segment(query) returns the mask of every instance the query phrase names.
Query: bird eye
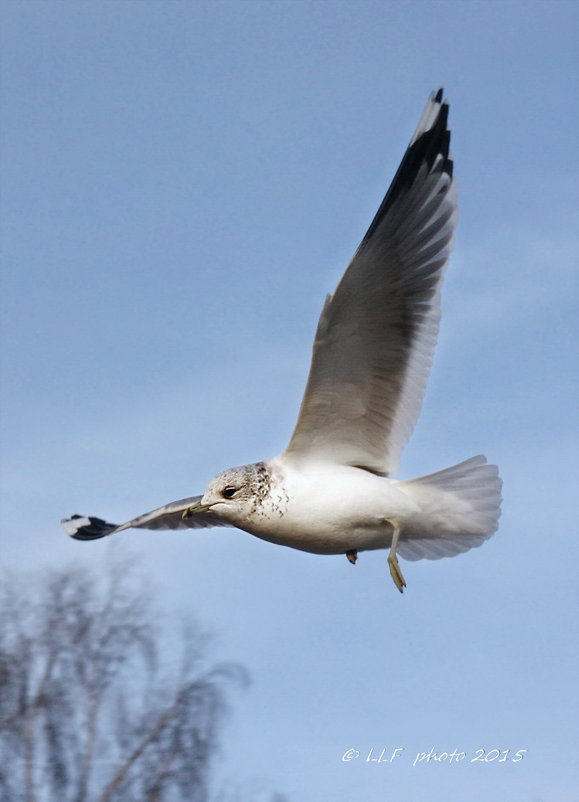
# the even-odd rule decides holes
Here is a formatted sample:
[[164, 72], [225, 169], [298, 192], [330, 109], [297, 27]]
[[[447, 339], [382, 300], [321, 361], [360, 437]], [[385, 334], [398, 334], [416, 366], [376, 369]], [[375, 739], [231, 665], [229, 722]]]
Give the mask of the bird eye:
[[237, 488], [231, 486], [227, 486], [229, 487], [224, 488], [222, 494], [224, 498], [229, 499], [233, 498], [233, 497], [237, 491]]

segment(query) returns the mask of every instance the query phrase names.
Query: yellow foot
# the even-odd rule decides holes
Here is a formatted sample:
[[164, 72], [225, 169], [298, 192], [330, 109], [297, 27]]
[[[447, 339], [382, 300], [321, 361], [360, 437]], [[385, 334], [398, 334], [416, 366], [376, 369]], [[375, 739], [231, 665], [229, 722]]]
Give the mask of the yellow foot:
[[355, 564], [357, 560], [357, 551], [355, 550], [351, 550], [347, 552], [346, 551], [346, 555], [348, 560], [351, 564]]
[[193, 507], [188, 507], [183, 511], [182, 516], [182, 520], [184, 520], [192, 516], [193, 512]]
[[401, 593], [403, 592], [403, 588], [406, 587], [406, 583], [398, 563], [397, 557], [389, 554], [388, 559], [389, 568], [392, 578], [396, 586]]

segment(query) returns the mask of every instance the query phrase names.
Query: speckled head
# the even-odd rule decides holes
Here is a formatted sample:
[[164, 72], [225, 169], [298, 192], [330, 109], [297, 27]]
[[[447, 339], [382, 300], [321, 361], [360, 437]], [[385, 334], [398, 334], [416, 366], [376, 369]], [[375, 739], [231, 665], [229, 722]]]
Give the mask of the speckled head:
[[211, 480], [201, 501], [203, 505], [211, 506], [211, 510], [222, 519], [230, 521], [235, 524], [239, 525], [263, 506], [270, 494], [272, 479], [272, 470], [264, 461], [228, 469], [218, 474]]

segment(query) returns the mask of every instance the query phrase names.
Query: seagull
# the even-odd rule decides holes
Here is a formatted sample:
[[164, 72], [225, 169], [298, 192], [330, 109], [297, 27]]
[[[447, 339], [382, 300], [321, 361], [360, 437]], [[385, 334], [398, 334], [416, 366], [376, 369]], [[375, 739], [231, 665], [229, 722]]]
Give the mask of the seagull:
[[394, 178], [370, 226], [334, 292], [326, 297], [315, 335], [310, 372], [297, 423], [286, 450], [275, 458], [225, 470], [210, 481], [204, 494], [178, 500], [119, 525], [91, 516], [74, 515], [61, 521], [68, 535], [78, 540], [93, 540], [132, 528], [153, 530], [233, 526], [269, 542], [317, 554], [344, 554], [353, 565], [360, 551], [389, 549], [387, 561], [394, 584], [401, 593], [406, 585], [397, 556], [410, 561], [454, 556], [479, 546], [497, 530], [501, 501], [501, 484], [497, 468], [480, 455], [438, 472], [408, 480], [394, 480], [401, 453], [417, 420], [432, 362], [440, 318], [439, 292], [456, 225], [456, 188], [449, 149], [448, 106], [441, 89], [430, 96]]

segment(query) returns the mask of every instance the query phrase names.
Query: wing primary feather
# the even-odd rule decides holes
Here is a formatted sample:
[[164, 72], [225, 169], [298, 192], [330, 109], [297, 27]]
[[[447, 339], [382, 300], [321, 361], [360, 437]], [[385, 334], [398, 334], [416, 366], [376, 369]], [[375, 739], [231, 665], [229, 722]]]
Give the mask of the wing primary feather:
[[447, 102], [442, 103], [442, 88], [430, 99], [430, 103], [438, 105], [437, 115], [431, 125], [422, 130], [418, 128], [401, 162], [390, 186], [358, 249], [358, 253], [362, 251], [383, 219], [398, 197], [410, 188], [414, 182], [422, 165], [426, 163], [431, 171], [437, 157], [442, 156], [441, 172], [446, 173], [451, 179], [453, 174], [453, 161], [449, 156], [450, 132], [447, 127], [449, 107]]
[[75, 514], [69, 519], [63, 519], [61, 522], [67, 534], [74, 539], [85, 541], [97, 539], [104, 537], [115, 532], [118, 528], [116, 524], [112, 524], [94, 516], [82, 516]]
[[208, 510], [183, 517], [183, 512], [196, 504], [201, 500], [202, 496], [195, 496], [172, 502], [152, 511], [139, 516], [121, 525], [112, 524], [96, 517], [75, 515], [61, 522], [66, 532], [73, 538], [79, 540], [93, 540], [132, 528], [155, 530], [163, 529], [167, 530], [201, 528], [231, 525], [222, 521]]

